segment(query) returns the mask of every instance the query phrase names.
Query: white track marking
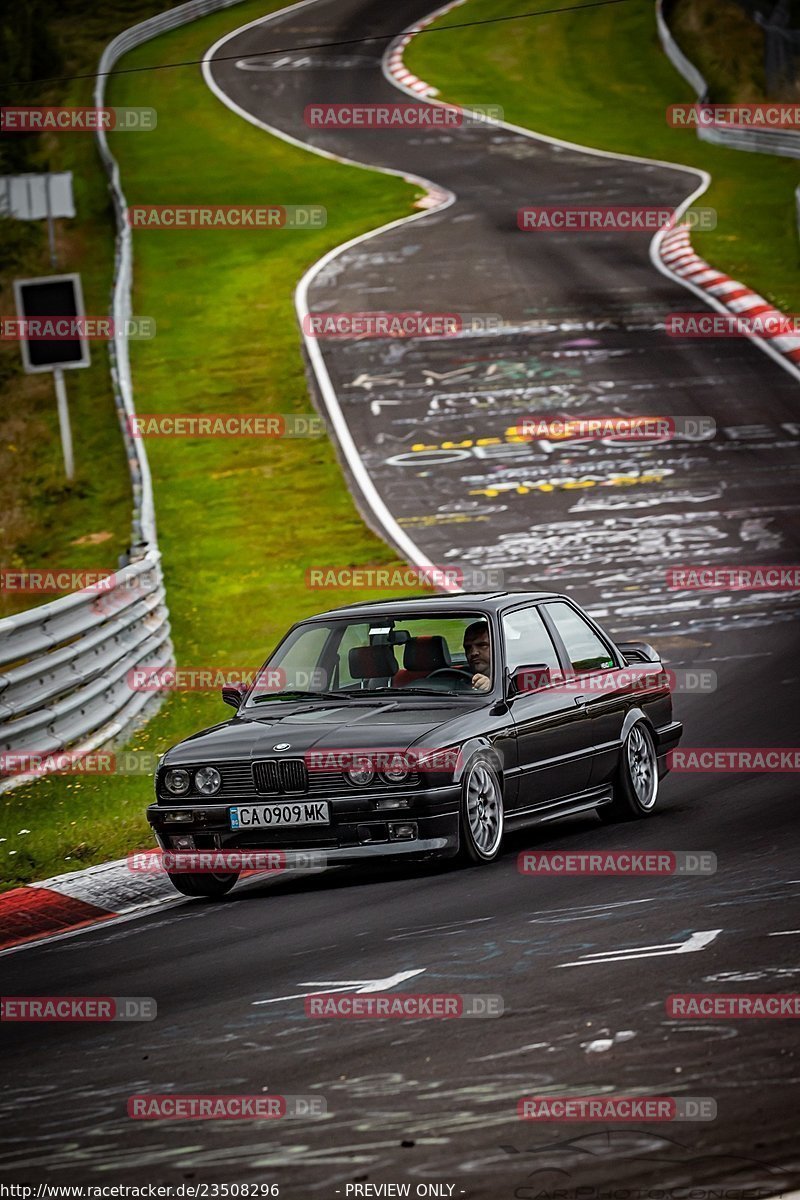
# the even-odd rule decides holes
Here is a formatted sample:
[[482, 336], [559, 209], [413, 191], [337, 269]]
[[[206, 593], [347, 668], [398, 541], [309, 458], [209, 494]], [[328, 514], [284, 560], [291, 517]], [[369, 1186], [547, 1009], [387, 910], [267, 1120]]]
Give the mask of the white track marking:
[[611, 951], [599, 952], [583, 956], [580, 960], [562, 964], [558, 964], [558, 968], [622, 961], [635, 961], [640, 959], [696, 952], [702, 950], [715, 940], [722, 931], [721, 929], [694, 932], [684, 943], [666, 943], [649, 946], [631, 948], [623, 951]]
[[327, 994], [331, 992], [349, 992], [361, 994], [385, 991], [406, 980], [425, 972], [426, 968], [422, 968], [397, 973], [384, 979], [375, 979], [355, 981], [339, 981], [321, 982], [317, 981], [299, 984], [300, 987], [314, 989], [310, 991], [252, 1002], [254, 1006], [262, 1005], [303, 998], [310, 996]]

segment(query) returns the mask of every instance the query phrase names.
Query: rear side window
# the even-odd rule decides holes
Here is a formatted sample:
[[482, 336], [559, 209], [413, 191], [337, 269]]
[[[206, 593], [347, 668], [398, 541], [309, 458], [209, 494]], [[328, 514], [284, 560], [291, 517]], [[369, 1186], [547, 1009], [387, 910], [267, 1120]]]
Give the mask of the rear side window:
[[567, 651], [573, 670], [580, 672], [613, 668], [614, 660], [608, 648], [582, 616], [564, 602], [555, 602], [546, 605], [548, 614], [554, 622]]
[[503, 631], [508, 669], [513, 672], [517, 667], [544, 664], [554, 670], [559, 668], [559, 661], [551, 637], [537, 608], [529, 607], [506, 614], [503, 619]]

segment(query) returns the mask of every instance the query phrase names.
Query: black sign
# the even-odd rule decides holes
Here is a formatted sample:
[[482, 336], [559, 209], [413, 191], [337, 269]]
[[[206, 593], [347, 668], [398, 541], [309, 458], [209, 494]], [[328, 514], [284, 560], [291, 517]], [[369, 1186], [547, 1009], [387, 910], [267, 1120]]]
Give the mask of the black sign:
[[41, 330], [49, 327], [48, 318], [84, 318], [84, 313], [79, 274], [65, 275], [15, 281], [14, 288], [19, 319], [33, 322], [32, 334], [21, 339], [24, 370], [31, 372], [73, 367], [88, 366], [90, 361], [88, 344], [76, 321], [71, 329], [70, 323], [63, 323], [58, 335], [51, 338], [41, 336]]

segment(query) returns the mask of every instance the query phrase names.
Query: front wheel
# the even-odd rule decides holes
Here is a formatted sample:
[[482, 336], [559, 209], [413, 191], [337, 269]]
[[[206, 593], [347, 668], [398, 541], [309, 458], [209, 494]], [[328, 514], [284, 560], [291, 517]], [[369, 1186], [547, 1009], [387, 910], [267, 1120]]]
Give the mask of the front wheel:
[[487, 758], [477, 758], [468, 765], [462, 783], [462, 794], [460, 832], [460, 853], [463, 861], [475, 864], [489, 863], [497, 857], [502, 840], [504, 824], [502, 789], [499, 777], [493, 764]]
[[644, 722], [640, 721], [632, 726], [623, 742], [617, 776], [614, 785], [614, 797], [611, 803], [598, 809], [598, 813], [605, 822], [636, 820], [651, 815], [656, 804], [659, 784], [657, 755], [652, 734]]
[[169, 879], [176, 890], [184, 895], [194, 897], [204, 897], [214, 899], [220, 898], [232, 889], [239, 877], [239, 872], [227, 873], [202, 873], [168, 872]]

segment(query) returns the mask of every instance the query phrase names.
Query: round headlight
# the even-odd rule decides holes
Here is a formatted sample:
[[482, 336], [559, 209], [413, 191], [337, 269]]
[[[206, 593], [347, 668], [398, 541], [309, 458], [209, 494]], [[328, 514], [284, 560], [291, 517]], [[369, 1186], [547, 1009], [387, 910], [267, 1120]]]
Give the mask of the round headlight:
[[166, 772], [164, 779], [165, 786], [168, 791], [175, 795], [182, 795], [188, 792], [190, 785], [190, 777], [188, 771], [181, 769], [171, 769]]
[[402, 782], [407, 778], [410, 769], [407, 760], [401, 755], [395, 755], [387, 764], [385, 768], [381, 770], [380, 774], [385, 781], [392, 784]]
[[194, 778], [195, 786], [198, 792], [204, 795], [212, 795], [218, 792], [221, 786], [221, 777], [219, 772], [213, 767], [207, 766], [199, 769], [195, 774]]
[[345, 774], [349, 781], [359, 786], [364, 786], [372, 782], [375, 776], [375, 772], [369, 759], [356, 759], [352, 767], [346, 770]]

